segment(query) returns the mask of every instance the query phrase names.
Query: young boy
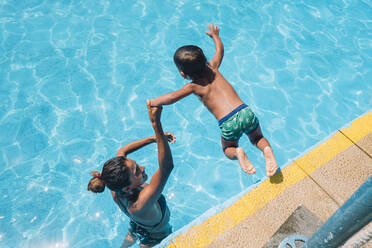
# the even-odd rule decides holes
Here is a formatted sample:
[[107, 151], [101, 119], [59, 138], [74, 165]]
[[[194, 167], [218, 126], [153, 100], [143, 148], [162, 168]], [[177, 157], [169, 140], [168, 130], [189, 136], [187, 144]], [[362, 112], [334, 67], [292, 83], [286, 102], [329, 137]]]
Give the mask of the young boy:
[[249, 138], [252, 144], [256, 145], [263, 153], [265, 160], [267, 177], [270, 177], [274, 175], [278, 168], [272, 149], [267, 139], [263, 137], [258, 120], [249, 107], [243, 103], [233, 88], [218, 70], [224, 54], [224, 48], [221, 40], [219, 36], [219, 28], [215, 25], [209, 24], [206, 34], [213, 39], [216, 50], [215, 54], [212, 59], [208, 62], [203, 52], [199, 47], [191, 45], [181, 47], [174, 53], [174, 61], [182, 77], [193, 81], [185, 85], [181, 89], [161, 96], [150, 101], [151, 106], [159, 106], [172, 104], [189, 95], [192, 93], [198, 96], [203, 103], [214, 116], [218, 120], [221, 131], [221, 140], [224, 153], [229, 159], [238, 160], [242, 170], [249, 174], [253, 174], [257, 171], [248, 159], [243, 149], [237, 145], [242, 133], [245, 133]]

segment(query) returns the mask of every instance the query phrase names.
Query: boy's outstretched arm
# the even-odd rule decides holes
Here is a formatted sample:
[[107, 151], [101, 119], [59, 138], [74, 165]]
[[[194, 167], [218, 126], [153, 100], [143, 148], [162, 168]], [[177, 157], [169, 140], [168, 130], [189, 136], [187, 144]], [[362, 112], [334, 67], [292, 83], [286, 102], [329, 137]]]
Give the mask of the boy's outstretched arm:
[[151, 99], [150, 101], [150, 105], [152, 106], [156, 106], [169, 105], [174, 103], [189, 95], [194, 92], [194, 85], [191, 83], [184, 85], [180, 90], [179, 90], [165, 94], [154, 99]]
[[224, 48], [221, 40], [219, 36], [219, 31], [220, 29], [215, 25], [209, 24], [207, 26], [210, 32], [206, 31], [206, 34], [212, 38], [214, 42], [216, 50], [215, 54], [211, 60], [209, 61], [209, 65], [213, 68], [218, 68], [220, 65], [222, 61], [224, 53]]

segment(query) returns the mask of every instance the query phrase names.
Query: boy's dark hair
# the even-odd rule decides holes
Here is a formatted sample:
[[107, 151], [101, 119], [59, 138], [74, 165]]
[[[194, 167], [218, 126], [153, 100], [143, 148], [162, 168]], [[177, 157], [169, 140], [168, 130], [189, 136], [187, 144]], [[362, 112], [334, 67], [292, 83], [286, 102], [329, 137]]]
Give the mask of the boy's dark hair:
[[106, 185], [111, 191], [119, 191], [126, 186], [130, 185], [130, 169], [125, 165], [126, 158], [123, 156], [118, 156], [106, 161], [103, 167], [102, 172], [99, 177], [95, 177], [91, 179], [88, 185], [88, 190], [97, 193], [103, 192]]
[[186, 45], [178, 48], [173, 57], [175, 63], [179, 71], [181, 71], [192, 80], [203, 77], [207, 70], [207, 60], [201, 48], [197, 46], [191, 45]]

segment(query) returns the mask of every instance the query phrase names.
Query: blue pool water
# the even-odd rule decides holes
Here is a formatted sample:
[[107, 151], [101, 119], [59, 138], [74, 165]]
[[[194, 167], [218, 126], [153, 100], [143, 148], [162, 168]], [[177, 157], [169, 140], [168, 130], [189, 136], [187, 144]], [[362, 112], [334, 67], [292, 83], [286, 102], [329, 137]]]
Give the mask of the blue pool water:
[[[0, 0], [0, 247], [119, 247], [127, 229], [128, 221], [113, 202], [108, 191], [95, 195], [86, 190], [90, 170], [101, 168], [103, 162], [115, 155], [118, 148], [127, 143], [153, 134], [146, 112], [145, 100], [179, 88], [185, 83], [172, 62], [173, 53], [180, 45], [195, 44], [203, 48], [208, 58], [213, 57], [214, 47], [212, 40], [205, 33], [207, 23], [215, 23], [221, 27], [220, 34], [225, 46], [225, 55], [220, 70], [259, 117], [264, 133], [272, 145], [281, 168], [304, 151], [347, 123], [369, 110], [372, 105], [372, 4], [371, 0], [295, 1], [203, 1], [199, 3], [189, 0], [166, 1], [102, 0], [98, 1], [46, 0]], [[176, 231], [215, 205], [220, 204], [256, 182], [265, 179], [264, 161], [261, 153], [244, 138], [240, 141], [258, 171], [255, 176], [244, 175], [236, 162], [227, 160], [221, 151], [219, 131], [216, 120], [193, 95], [174, 105], [165, 107], [162, 118], [164, 129], [175, 133], [178, 142], [172, 146], [175, 168], [164, 191], [172, 213], [171, 223]], [[140, 152], [130, 155], [152, 175], [156, 168], [156, 145], [149, 145]]]

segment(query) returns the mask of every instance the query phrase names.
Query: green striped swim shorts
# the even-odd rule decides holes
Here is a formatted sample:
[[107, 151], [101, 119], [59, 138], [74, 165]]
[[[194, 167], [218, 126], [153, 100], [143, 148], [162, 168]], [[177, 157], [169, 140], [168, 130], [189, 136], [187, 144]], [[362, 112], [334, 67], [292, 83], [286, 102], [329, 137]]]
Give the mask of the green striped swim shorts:
[[226, 140], [230, 141], [237, 140], [241, 137], [243, 133], [248, 134], [255, 130], [259, 126], [259, 122], [257, 118], [250, 108], [246, 104], [242, 104], [220, 120], [219, 121], [219, 126], [221, 130], [221, 136]]

